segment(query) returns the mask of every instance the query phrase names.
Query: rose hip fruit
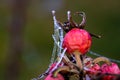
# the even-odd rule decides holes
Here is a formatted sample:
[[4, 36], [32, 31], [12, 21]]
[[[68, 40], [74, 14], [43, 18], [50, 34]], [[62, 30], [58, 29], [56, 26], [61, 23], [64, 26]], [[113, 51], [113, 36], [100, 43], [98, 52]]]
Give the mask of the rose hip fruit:
[[64, 77], [60, 74], [58, 73], [56, 77], [53, 77], [52, 74], [50, 74], [43, 80], [64, 80]]
[[[120, 69], [116, 63], [111, 63], [111, 65], [105, 64], [102, 65], [101, 68], [102, 73], [106, 73], [115, 74], [120, 74]], [[105, 76], [104, 76], [102, 80], [112, 80], [116, 77], [111, 75], [107, 75]]]
[[83, 67], [82, 62], [80, 58], [80, 55], [86, 54], [86, 53], [90, 48], [92, 40], [90, 35], [86, 30], [77, 28], [74, 28], [67, 33], [66, 34], [63, 41], [63, 48], [67, 48], [67, 52], [70, 54], [74, 54], [75, 58], [76, 58], [76, 62], [77, 66], [81, 69], [83, 69], [82, 65]]
[[70, 53], [72, 53], [76, 51], [80, 52], [81, 54], [85, 54], [90, 48], [92, 40], [90, 35], [86, 30], [75, 28], [74, 28], [67, 33], [66, 34], [63, 41], [63, 48], [67, 48], [67, 52]]
[[111, 65], [105, 64], [104, 63], [101, 67], [101, 69], [103, 73], [107, 73], [120, 74], [120, 69], [116, 63], [111, 63]]

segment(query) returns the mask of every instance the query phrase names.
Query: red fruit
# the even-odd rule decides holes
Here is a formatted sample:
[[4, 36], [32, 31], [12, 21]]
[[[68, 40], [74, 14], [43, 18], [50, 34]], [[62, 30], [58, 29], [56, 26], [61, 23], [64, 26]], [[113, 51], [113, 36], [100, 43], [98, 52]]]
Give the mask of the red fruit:
[[78, 51], [82, 54], [85, 54], [90, 48], [92, 40], [90, 35], [86, 30], [75, 28], [74, 28], [67, 33], [66, 34], [63, 41], [63, 48], [67, 48], [67, 52], [70, 53], [74, 53], [72, 52]]
[[100, 73], [100, 66], [98, 64], [94, 64], [91, 68], [88, 69], [91, 69], [87, 71], [87, 73], [93, 75], [98, 73], [99, 71]]
[[107, 73], [120, 74], [120, 70], [117, 64], [115, 63], [110, 64], [112, 65], [104, 64], [101, 66], [102, 73]]
[[[101, 68], [102, 73], [106, 73], [115, 74], [120, 74], [120, 70], [117, 64], [115, 63], [110, 64], [112, 65], [104, 64], [102, 65]], [[107, 75], [103, 77], [103, 80], [112, 80], [116, 77], [115, 76]]]
[[44, 79], [47, 80], [64, 80], [64, 78], [61, 74], [57, 74], [57, 77], [53, 77], [52, 74], [50, 74]]

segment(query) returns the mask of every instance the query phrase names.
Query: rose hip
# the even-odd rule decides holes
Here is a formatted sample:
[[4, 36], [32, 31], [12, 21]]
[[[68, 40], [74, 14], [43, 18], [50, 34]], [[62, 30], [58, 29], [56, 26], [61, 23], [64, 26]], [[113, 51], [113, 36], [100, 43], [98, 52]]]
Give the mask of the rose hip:
[[57, 74], [57, 76], [55, 77], [52, 76], [52, 74], [50, 74], [43, 80], [64, 80], [64, 78], [61, 74]]
[[72, 52], [78, 51], [82, 54], [85, 54], [90, 48], [92, 40], [90, 35], [86, 30], [75, 28], [74, 28], [67, 33], [66, 34], [64, 38], [63, 44], [63, 48], [67, 48], [67, 52], [70, 53], [74, 53]]

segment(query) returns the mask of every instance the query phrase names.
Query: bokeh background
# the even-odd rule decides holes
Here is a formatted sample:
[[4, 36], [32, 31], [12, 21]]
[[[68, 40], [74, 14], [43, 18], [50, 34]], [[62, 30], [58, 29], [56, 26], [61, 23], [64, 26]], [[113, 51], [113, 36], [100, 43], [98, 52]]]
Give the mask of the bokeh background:
[[101, 35], [103, 37], [100, 39], [93, 38], [93, 44], [91, 48], [91, 50], [107, 57], [115, 59], [120, 60], [120, 50], [119, 52], [120, 46], [120, 0], [0, 0], [0, 80], [29, 80], [35, 77], [39, 77], [37, 76], [42, 73], [47, 69], [52, 52], [53, 42], [52, 36], [51, 36], [53, 32], [53, 22], [51, 12], [52, 10], [56, 10], [57, 19], [63, 22], [67, 20], [67, 18], [66, 14], [68, 10], [70, 10], [72, 14], [75, 21], [79, 23], [80, 23], [81, 19], [81, 17], [75, 16], [73, 15], [74, 13], [79, 11], [83, 11], [86, 13], [87, 19], [86, 30], [87, 30], [92, 33]]

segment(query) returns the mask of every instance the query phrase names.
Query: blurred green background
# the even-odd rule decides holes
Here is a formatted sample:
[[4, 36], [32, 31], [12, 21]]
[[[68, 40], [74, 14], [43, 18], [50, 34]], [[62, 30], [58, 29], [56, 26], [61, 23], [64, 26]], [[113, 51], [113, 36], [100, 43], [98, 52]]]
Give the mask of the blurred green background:
[[[73, 14], [78, 11], [83, 11], [86, 13], [87, 19], [86, 30], [87, 30], [92, 33], [101, 35], [103, 37], [100, 39], [93, 38], [93, 44], [91, 50], [107, 57], [115, 59], [120, 60], [120, 53], [119, 49], [120, 43], [120, 0], [28, 0], [23, 0], [23, 4], [26, 1], [24, 15], [25, 13], [24, 17], [26, 17], [25, 24], [24, 22], [25, 25], [22, 31], [23, 33], [23, 39], [22, 39], [24, 43], [23, 48], [23, 50], [21, 54], [20, 62], [17, 62], [21, 64], [21, 65], [18, 77], [14, 80], [29, 80], [35, 77], [39, 77], [37, 76], [42, 73], [47, 69], [51, 55], [52, 51], [53, 43], [52, 35], [54, 27], [52, 17], [51, 10], [56, 10], [57, 19], [63, 22], [67, 20], [67, 18], [66, 14], [68, 10], [70, 10], [72, 14], [75, 21], [79, 23], [81, 21], [81, 17], [75, 16]], [[6, 70], [6, 64], [9, 60], [8, 55], [10, 55], [9, 51], [10, 45], [10, 33], [9, 31], [10, 27], [12, 18], [14, 16], [11, 8], [14, 8], [13, 3], [21, 0], [0, 0], [0, 80], [8, 80], [4, 77], [7, 77], [6, 72], [10, 70]], [[15, 64], [12, 66], [16, 68]], [[17, 10], [21, 9], [20, 6]], [[12, 76], [12, 71], [11, 74]], [[11, 80], [13, 79], [8, 79]]]

